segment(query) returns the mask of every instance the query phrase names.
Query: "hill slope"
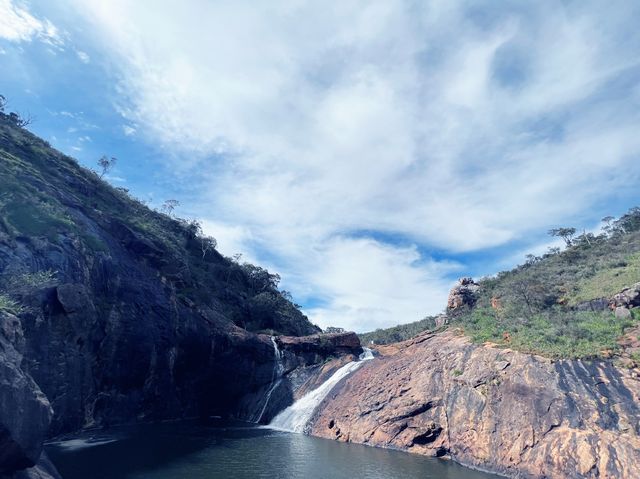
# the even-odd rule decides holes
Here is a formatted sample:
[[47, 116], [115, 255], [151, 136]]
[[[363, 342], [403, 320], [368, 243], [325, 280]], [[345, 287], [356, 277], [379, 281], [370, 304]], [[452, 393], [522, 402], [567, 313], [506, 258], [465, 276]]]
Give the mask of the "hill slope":
[[[306, 335], [320, 332], [277, 287], [279, 277], [255, 265], [240, 264], [206, 247], [198, 225], [149, 209], [123, 190], [114, 188], [15, 123], [15, 118], [0, 113], [0, 477], [38, 462], [43, 438], [90, 427], [145, 420], [217, 415], [249, 418], [258, 405], [264, 412], [263, 398], [274, 377], [274, 345], [267, 334]], [[323, 363], [327, 356], [359, 353], [358, 339], [347, 334], [299, 339], [303, 353], [283, 351], [289, 368]], [[282, 380], [278, 400], [285, 406], [293, 400], [289, 381]]]
[[[612, 354], [618, 350], [618, 340], [628, 328], [636, 324], [640, 318], [640, 310], [631, 308], [629, 314], [621, 310], [617, 318], [610, 306], [613, 296], [640, 281], [640, 208], [633, 208], [616, 221], [611, 221], [601, 234], [584, 234], [574, 238], [567, 237], [567, 247], [563, 250], [556, 248], [539, 257], [529, 255], [526, 263], [511, 270], [498, 273], [495, 277], [483, 278], [477, 283], [478, 287], [462, 305], [448, 310], [447, 322], [453, 326], [462, 327], [466, 334], [477, 342], [489, 341], [523, 351], [539, 353], [553, 357], [592, 357]], [[363, 342], [373, 341], [382, 344], [409, 339], [421, 331], [435, 328], [435, 318], [426, 318], [421, 321], [360, 335]]]

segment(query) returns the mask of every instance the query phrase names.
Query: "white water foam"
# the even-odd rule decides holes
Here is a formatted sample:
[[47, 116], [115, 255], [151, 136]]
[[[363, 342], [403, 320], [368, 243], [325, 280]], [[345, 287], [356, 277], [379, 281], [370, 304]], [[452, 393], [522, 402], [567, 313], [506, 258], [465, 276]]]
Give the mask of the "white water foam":
[[281, 412], [273, 419], [269, 425], [272, 428], [286, 431], [303, 433], [306, 425], [311, 418], [315, 410], [338, 382], [358, 369], [363, 365], [365, 361], [373, 359], [373, 355], [371, 349], [363, 347], [364, 351], [360, 356], [358, 361], [354, 361], [347, 364], [336, 371], [330, 378], [317, 388], [305, 395], [293, 404]]
[[73, 451], [87, 448], [99, 446], [119, 441], [115, 438], [109, 439], [96, 439], [90, 438], [86, 439], [82, 438], [77, 438], [73, 439], [51, 442], [48, 443], [48, 444], [64, 449]]
[[275, 363], [270, 387], [265, 396], [264, 403], [259, 414], [257, 416], [254, 421], [255, 422], [259, 423], [263, 417], [272, 395], [275, 390], [280, 384], [284, 370], [284, 366], [282, 362], [282, 356], [274, 336], [271, 336], [271, 341], [274, 348], [274, 359]]

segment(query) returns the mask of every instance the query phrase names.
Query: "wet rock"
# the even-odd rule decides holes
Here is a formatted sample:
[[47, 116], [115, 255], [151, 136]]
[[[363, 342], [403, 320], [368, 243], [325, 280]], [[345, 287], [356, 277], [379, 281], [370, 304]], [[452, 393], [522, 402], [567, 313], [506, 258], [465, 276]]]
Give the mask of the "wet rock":
[[503, 349], [472, 344], [463, 336], [448, 331], [440, 334], [426, 333], [411, 340], [385, 348], [385, 353], [366, 364], [340, 384], [318, 409], [312, 421], [311, 434], [326, 438], [403, 449], [410, 452], [439, 457], [447, 454], [460, 462], [517, 477], [576, 478], [640, 478], [640, 383], [629, 370], [618, 369], [606, 361], [556, 361]]
[[11, 479], [62, 479], [55, 467], [43, 451], [38, 462], [35, 466], [17, 472], [11, 476]]
[[[263, 377], [261, 386], [243, 396], [238, 403], [236, 417], [256, 422], [260, 416], [260, 423], [267, 423], [279, 412], [310, 391], [320, 386], [338, 369], [348, 363], [357, 359], [362, 350], [359, 339], [355, 333], [346, 333], [323, 334], [300, 337], [279, 336], [274, 339], [279, 348], [282, 368], [280, 377], [274, 377], [274, 371], [279, 371], [273, 362], [269, 374]], [[271, 389], [269, 401], [265, 406], [265, 398]], [[262, 412], [256, 416], [256, 411]]]

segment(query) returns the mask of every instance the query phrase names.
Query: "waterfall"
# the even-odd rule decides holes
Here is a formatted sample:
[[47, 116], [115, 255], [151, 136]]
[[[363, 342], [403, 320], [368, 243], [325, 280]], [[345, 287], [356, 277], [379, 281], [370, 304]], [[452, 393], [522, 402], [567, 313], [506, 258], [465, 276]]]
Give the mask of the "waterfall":
[[275, 360], [270, 386], [265, 396], [264, 403], [257, 417], [254, 421], [258, 423], [260, 422], [265, 412], [270, 400], [272, 394], [280, 384], [282, 378], [281, 377], [284, 371], [284, 366], [282, 362], [282, 354], [279, 349], [274, 336], [271, 336], [271, 340], [274, 350], [274, 362]]
[[364, 352], [360, 356], [358, 361], [354, 361], [347, 364], [338, 369], [330, 378], [317, 388], [305, 395], [293, 404], [281, 412], [273, 419], [269, 425], [271, 428], [295, 432], [303, 432], [306, 425], [311, 418], [316, 408], [330, 392], [338, 382], [358, 369], [363, 365], [365, 361], [373, 359], [373, 355], [371, 349], [367, 348], [363, 348]]

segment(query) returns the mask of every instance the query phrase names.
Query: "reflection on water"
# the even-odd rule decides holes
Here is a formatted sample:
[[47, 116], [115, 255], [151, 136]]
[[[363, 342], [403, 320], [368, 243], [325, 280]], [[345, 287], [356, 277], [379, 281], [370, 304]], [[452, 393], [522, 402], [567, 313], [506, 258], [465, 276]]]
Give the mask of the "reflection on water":
[[98, 436], [77, 437], [70, 440], [49, 444], [46, 450], [65, 479], [174, 479], [255, 478], [352, 479], [356, 477], [377, 479], [402, 478], [441, 479], [488, 479], [496, 476], [467, 469], [453, 463], [400, 452], [326, 440], [295, 434], [239, 424], [222, 423], [206, 426], [189, 423], [166, 423], [114, 430], [112, 434], [102, 434]]

